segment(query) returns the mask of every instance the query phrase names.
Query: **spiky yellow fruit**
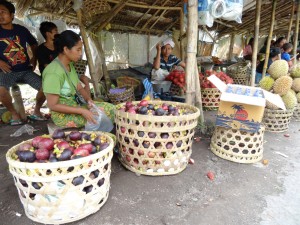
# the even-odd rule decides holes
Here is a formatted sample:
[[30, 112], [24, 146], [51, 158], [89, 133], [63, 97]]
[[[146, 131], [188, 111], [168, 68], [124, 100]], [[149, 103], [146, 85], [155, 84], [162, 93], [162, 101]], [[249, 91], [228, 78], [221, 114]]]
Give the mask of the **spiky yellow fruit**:
[[292, 89], [296, 92], [300, 92], [300, 78], [297, 78], [293, 80]]
[[289, 67], [287, 61], [283, 60], [275, 60], [270, 66], [268, 70], [268, 72], [271, 76], [273, 78], [276, 80], [277, 79], [280, 77], [288, 74]]
[[278, 107], [272, 103], [268, 101], [266, 101], [266, 107], [267, 109], [271, 109], [276, 110], [280, 108]]
[[283, 97], [282, 95], [282, 99], [287, 109], [294, 109], [297, 104], [297, 99], [295, 95], [290, 91], [288, 91], [287, 94], [286, 93]]
[[291, 67], [291, 76], [294, 78], [300, 78], [300, 64], [295, 65], [292, 69]]
[[269, 91], [271, 90], [275, 81], [274, 79], [269, 76], [265, 76], [259, 83], [259, 86], [263, 89]]
[[296, 96], [298, 103], [300, 103], [300, 92], [296, 94]]
[[293, 79], [291, 77], [287, 76], [282, 76], [276, 80], [273, 86], [273, 89], [274, 93], [279, 94], [281, 96], [285, 95], [291, 88], [293, 83]]

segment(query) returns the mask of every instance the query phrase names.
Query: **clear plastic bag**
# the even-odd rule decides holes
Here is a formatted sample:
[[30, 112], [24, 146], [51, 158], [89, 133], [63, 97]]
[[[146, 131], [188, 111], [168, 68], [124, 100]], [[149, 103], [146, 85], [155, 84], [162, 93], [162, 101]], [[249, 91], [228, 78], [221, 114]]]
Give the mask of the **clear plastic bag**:
[[212, 27], [213, 25], [214, 19], [212, 15], [211, 15], [209, 10], [211, 5], [212, 0], [198, 0], [198, 24], [201, 25], [207, 25], [208, 27]]
[[222, 19], [231, 21], [235, 21], [238, 23], [242, 23], [242, 19], [243, 5], [243, 0], [226, 0], [226, 12], [222, 15]]
[[34, 128], [31, 126], [27, 124], [24, 125], [17, 130], [12, 134], [11, 133], [10, 137], [18, 137], [22, 135], [23, 133], [27, 133], [29, 135], [33, 135]]
[[94, 115], [94, 120], [95, 118], [96, 122], [95, 124], [88, 121], [87, 122], [85, 126], [85, 130], [88, 131], [97, 131], [110, 132], [113, 128], [113, 124], [111, 120], [106, 116], [104, 112], [99, 109], [94, 103], [92, 107], [90, 110]]

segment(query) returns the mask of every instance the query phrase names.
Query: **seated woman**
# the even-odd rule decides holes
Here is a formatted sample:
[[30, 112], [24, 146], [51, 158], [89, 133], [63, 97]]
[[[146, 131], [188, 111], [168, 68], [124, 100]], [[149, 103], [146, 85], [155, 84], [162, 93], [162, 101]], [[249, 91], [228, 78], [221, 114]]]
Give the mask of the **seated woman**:
[[168, 39], [163, 42], [162, 41], [162, 46], [159, 42], [156, 46], [157, 50], [157, 54], [155, 59], [154, 60], [153, 68], [151, 73], [152, 77], [152, 80], [164, 80], [165, 77], [170, 73], [171, 69], [175, 66], [180, 66], [184, 68], [185, 68], [185, 63], [183, 62], [178, 58], [174, 55], [171, 54], [175, 45], [175, 43], [171, 40], [173, 39]]
[[[269, 61], [268, 59], [267, 69], [269, 68], [272, 63], [276, 60], [280, 59], [280, 56], [281, 52], [280, 48], [274, 47], [273, 46], [270, 50]], [[257, 67], [256, 72], [255, 80], [255, 84], [258, 84], [262, 78], [262, 74], [265, 61], [264, 59], [263, 61], [261, 61]], [[269, 76], [267, 73], [266, 76]]]
[[[94, 115], [88, 109], [93, 103], [92, 99], [81, 85], [75, 70], [73, 63], [78, 61], [82, 55], [82, 47], [83, 45], [79, 35], [70, 30], [66, 30], [60, 34], [55, 35], [54, 46], [58, 53], [58, 57], [53, 60], [44, 70], [42, 75], [43, 79], [43, 89], [46, 96], [48, 106], [51, 111], [51, 116], [54, 123], [60, 127], [83, 127], [87, 121], [95, 123]], [[113, 122], [114, 118], [114, 106], [108, 103], [103, 102], [99, 103], [94, 102], [97, 106], [104, 110], [105, 113]], [[76, 102], [76, 89], [87, 102], [87, 106], [82, 106]]]
[[243, 50], [243, 57], [245, 60], [249, 60], [252, 61], [252, 55], [254, 40], [254, 38], [251, 38], [248, 43]]

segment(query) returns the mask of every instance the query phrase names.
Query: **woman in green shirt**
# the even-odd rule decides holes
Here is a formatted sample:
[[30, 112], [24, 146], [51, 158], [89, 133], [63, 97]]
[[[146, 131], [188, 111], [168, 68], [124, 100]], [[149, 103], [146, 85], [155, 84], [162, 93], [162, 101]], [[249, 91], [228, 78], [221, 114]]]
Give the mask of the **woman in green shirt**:
[[[83, 44], [79, 35], [72, 31], [68, 30], [56, 35], [54, 41], [54, 46], [58, 53], [58, 57], [49, 64], [42, 73], [43, 81], [43, 88], [47, 101], [48, 106], [51, 111], [51, 118], [56, 125], [60, 127], [83, 127], [87, 121], [94, 122], [95, 124], [94, 116], [88, 108], [94, 103], [81, 84], [79, 80], [73, 64], [73, 62], [77, 62], [82, 56], [82, 48]], [[99, 103], [95, 102], [96, 105], [103, 110], [108, 117], [113, 121], [114, 119], [114, 106], [111, 104], [103, 102]], [[87, 103], [87, 106], [82, 106], [75, 101], [76, 91], [80, 93]]]

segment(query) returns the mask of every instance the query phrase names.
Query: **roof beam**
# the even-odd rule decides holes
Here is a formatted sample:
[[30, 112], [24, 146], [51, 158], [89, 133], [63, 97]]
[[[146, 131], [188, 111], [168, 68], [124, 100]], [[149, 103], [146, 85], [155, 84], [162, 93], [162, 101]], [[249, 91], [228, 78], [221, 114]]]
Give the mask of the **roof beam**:
[[[142, 15], [144, 16], [141, 16], [134, 26], [135, 27], [139, 24], [144, 17], [152, 10], [150, 9], [149, 9]], [[158, 3], [156, 2], [159, 2], [159, 0], [156, 0], [152, 5], [153, 6]]]
[[[165, 10], [182, 10], [181, 7], [171, 7], [159, 6], [149, 5], [138, 3], [126, 3], [126, 6], [134, 7], [139, 8], [152, 9], [163, 10], [167, 9]], [[117, 0], [107, 0], [107, 2], [113, 3], [117, 4], [121, 2]]]

